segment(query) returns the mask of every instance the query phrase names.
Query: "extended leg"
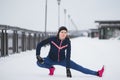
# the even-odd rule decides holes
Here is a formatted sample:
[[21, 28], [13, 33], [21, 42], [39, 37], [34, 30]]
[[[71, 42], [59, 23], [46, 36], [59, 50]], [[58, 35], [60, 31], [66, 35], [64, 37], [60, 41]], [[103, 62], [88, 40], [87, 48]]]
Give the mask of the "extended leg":
[[[79, 71], [86, 74], [96, 75], [97, 77], [98, 73], [99, 72], [91, 70], [83, 67], [79, 65], [72, 61], [70, 61], [70, 67], [75, 70]], [[65, 67], [66, 67], [66, 61], [65, 60], [63, 61], [58, 65], [61, 65]]]
[[70, 63], [72, 69], [79, 71], [86, 74], [96, 75], [96, 77], [98, 73], [96, 72], [98, 71], [94, 71], [83, 67], [79, 65], [72, 61]]

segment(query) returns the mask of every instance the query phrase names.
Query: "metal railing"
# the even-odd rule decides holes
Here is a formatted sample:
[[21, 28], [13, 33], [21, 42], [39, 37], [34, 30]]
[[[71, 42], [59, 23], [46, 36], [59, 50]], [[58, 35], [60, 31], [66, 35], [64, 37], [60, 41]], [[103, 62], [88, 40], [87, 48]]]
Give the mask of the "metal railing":
[[25, 29], [17, 27], [14, 27], [6, 25], [0, 25], [0, 57], [7, 56], [11, 54], [18, 53], [23, 51], [35, 49], [38, 43], [45, 38], [45, 36], [44, 32], [41, 32], [30, 30]]

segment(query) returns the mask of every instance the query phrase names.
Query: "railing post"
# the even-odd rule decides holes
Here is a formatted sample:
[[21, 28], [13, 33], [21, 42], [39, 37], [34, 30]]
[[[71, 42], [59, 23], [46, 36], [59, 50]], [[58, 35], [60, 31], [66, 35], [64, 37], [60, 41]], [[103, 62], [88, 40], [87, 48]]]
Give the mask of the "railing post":
[[1, 33], [2, 29], [0, 32], [0, 58], [1, 56], [1, 45], [2, 47], [1, 42]]
[[1, 56], [4, 56], [4, 30], [2, 30], [1, 35]]
[[29, 33], [28, 38], [28, 50], [31, 50], [31, 33]]
[[37, 41], [36, 37], [36, 33], [34, 33], [33, 42], [33, 49], [37, 48], [36, 47], [36, 41]]
[[22, 51], [25, 51], [25, 40], [26, 42], [25, 37], [25, 32], [22, 32], [22, 43], [21, 41], [22, 45]]
[[27, 34], [25, 32], [24, 42], [25, 52], [27, 49]]
[[18, 35], [16, 30], [14, 30], [13, 33], [13, 53], [16, 53], [14, 52], [18, 53]]
[[8, 54], [8, 37], [7, 30], [5, 30], [5, 32], [3, 36], [4, 36], [4, 40], [3, 38], [4, 42], [4, 48], [3, 46], [4, 50], [4, 56], [7, 56]]
[[18, 34], [16, 30], [16, 52], [18, 53], [19, 52], [18, 49], [19, 49], [18, 46], [18, 41], [19, 37], [18, 39]]
[[40, 41], [40, 34], [38, 34], [38, 44]]

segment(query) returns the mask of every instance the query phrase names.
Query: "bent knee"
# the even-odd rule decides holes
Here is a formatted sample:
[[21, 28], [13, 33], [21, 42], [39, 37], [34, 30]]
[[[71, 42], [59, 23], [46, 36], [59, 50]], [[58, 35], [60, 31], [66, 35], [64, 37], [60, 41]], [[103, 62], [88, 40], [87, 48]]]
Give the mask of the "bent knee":
[[36, 63], [39, 67], [42, 67], [42, 63], [41, 65], [37, 60]]

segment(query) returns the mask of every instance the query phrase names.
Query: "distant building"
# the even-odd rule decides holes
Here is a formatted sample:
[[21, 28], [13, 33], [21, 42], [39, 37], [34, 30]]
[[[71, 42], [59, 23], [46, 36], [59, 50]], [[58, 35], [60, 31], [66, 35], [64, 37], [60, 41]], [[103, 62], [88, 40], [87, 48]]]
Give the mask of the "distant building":
[[99, 33], [98, 29], [89, 29], [88, 33], [88, 37], [94, 38], [95, 37], [99, 37]]
[[98, 27], [99, 33], [99, 39], [108, 39], [112, 37], [115, 37], [120, 36], [120, 21], [95, 21], [95, 23], [99, 23]]

